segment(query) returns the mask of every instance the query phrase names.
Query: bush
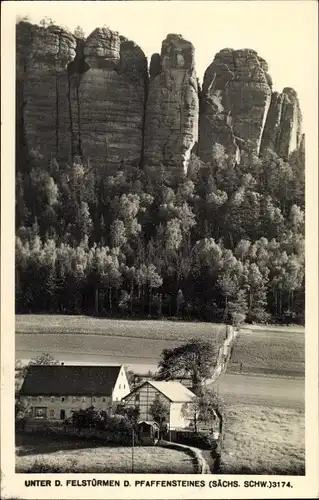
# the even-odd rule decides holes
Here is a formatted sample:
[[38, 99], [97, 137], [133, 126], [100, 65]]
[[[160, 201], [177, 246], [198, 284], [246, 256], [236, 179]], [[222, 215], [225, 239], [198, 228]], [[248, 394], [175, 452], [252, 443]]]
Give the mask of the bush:
[[212, 434], [197, 432], [199, 433], [182, 431], [176, 433], [176, 438], [173, 440], [181, 444], [184, 444], [189, 446], [193, 446], [198, 448], [203, 449], [215, 450], [217, 446], [217, 442], [214, 438]]

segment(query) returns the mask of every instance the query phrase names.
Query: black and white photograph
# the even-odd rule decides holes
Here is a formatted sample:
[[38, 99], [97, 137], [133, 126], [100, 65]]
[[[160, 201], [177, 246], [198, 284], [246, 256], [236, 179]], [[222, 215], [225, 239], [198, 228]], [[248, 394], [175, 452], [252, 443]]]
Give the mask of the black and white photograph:
[[306, 176], [319, 166], [308, 161], [309, 90], [305, 82], [314, 63], [314, 51], [308, 51], [314, 27], [296, 29], [316, 14], [315, 2], [129, 1], [95, 2], [15, 2], [15, 152], [12, 165], [2, 165], [14, 172], [14, 277], [14, 352], [12, 414], [14, 421], [14, 473], [25, 477], [24, 485], [34, 486], [49, 474], [76, 474], [74, 481], [81, 483], [84, 474], [93, 474], [98, 487], [103, 484], [100, 474], [110, 474], [116, 484], [118, 474], [161, 475], [169, 488], [177, 477], [187, 480], [187, 474], [203, 485], [232, 487], [253, 486], [268, 476], [264, 486], [281, 495], [293, 495], [294, 479], [306, 476], [306, 345], [317, 332], [306, 322], [305, 227], [309, 214], [305, 204]]

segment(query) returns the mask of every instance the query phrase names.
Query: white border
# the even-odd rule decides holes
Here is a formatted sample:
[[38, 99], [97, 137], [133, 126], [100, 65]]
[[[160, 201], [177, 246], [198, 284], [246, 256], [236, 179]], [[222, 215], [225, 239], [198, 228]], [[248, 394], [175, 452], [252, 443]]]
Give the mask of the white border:
[[[318, 330], [318, 114], [317, 7], [317, 1], [295, 0], [303, 2], [305, 10], [309, 13], [309, 23], [304, 24], [300, 21], [300, 32], [295, 35], [309, 39], [308, 59], [312, 64], [304, 78], [309, 100], [303, 104], [307, 112], [307, 121], [304, 127], [306, 135], [306, 275], [307, 294], [306, 303], [306, 477], [289, 477], [294, 486], [292, 489], [236, 488], [160, 488], [61, 488], [26, 488], [23, 480], [34, 478], [39, 479], [48, 478], [60, 480], [94, 478], [128, 479], [132, 482], [139, 479], [173, 479], [168, 476], [146, 475], [95, 475], [91, 474], [49, 475], [14, 474], [14, 380], [14, 198], [15, 194], [14, 171], [15, 137], [15, 16], [18, 7], [21, 11], [21, 4], [31, 2], [3, 2], [1, 22], [1, 164], [1, 328], [1, 486], [3, 499], [15, 498], [30, 499], [81, 498], [86, 499], [123, 498], [204, 498], [313, 498], [318, 496]], [[219, 476], [223, 480], [238, 480], [242, 485], [246, 478], [258, 480], [280, 480], [280, 476]], [[167, 2], [168, 15], [176, 15], [184, 8], [181, 1]], [[274, 3], [266, 0], [270, 8], [282, 3], [287, 12], [287, 26], [290, 22], [289, 0], [278, 0]], [[203, 479], [207, 482], [216, 477], [178, 475], [174, 479]], [[45, 8], [46, 2], [32, 2], [35, 9]], [[89, 12], [98, 2], [85, 2]], [[63, 9], [65, 2], [55, 2]], [[283, 44], [285, 39], [285, 26], [283, 26]], [[76, 4], [83, 2], [72, 2], [76, 13]], [[223, 21], [227, 31], [227, 19]], [[298, 60], [296, 60], [296, 71], [298, 71]], [[212, 19], [212, 29], [216, 20]], [[271, 25], [268, 33], [271, 38]], [[243, 4], [243, 16], [246, 10]], [[289, 480], [285, 475], [282, 480]]]

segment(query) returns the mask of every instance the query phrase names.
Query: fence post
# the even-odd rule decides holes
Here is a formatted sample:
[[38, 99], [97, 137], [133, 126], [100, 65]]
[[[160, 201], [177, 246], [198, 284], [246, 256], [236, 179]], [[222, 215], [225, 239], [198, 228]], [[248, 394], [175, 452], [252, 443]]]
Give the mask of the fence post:
[[134, 428], [133, 426], [132, 433], [132, 473], [134, 473], [134, 446], [135, 442], [134, 444], [135, 438]]

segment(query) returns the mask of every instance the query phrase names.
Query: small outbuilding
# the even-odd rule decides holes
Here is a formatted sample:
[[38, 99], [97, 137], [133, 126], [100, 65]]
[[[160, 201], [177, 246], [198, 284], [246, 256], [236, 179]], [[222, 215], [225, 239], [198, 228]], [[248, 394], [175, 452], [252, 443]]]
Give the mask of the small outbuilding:
[[138, 444], [144, 445], [156, 445], [159, 440], [159, 424], [154, 421], [144, 421], [146, 420], [138, 422], [137, 426]]

